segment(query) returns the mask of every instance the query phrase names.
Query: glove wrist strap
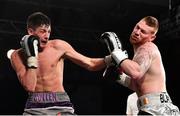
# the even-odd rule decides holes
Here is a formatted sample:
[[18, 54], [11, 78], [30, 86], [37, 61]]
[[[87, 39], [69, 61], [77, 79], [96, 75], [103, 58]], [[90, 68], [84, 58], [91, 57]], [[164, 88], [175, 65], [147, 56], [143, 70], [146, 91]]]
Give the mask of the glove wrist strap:
[[38, 66], [38, 61], [36, 57], [32, 56], [30, 57], [28, 57], [27, 62], [27, 66], [30, 68], [37, 68]]

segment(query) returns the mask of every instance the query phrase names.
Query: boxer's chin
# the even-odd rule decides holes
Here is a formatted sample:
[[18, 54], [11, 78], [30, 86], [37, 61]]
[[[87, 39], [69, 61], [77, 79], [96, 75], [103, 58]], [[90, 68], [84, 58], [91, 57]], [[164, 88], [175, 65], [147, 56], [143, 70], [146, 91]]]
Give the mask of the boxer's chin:
[[47, 45], [47, 41], [41, 41], [41, 42], [40, 46], [43, 47], [45, 47]]
[[40, 46], [41, 51], [42, 50], [46, 47], [47, 43], [41, 43]]

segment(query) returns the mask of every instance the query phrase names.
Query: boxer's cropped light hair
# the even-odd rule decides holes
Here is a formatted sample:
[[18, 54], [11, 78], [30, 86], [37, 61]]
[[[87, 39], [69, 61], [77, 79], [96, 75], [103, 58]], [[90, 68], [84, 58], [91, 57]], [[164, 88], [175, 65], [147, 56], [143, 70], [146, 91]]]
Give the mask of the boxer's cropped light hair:
[[159, 23], [157, 19], [155, 17], [151, 16], [147, 16], [142, 19], [143, 20], [144, 20], [148, 26], [149, 26], [154, 28], [154, 32], [153, 30], [152, 34], [156, 34], [158, 31], [159, 27]]
[[36, 28], [43, 25], [50, 26], [51, 25], [51, 21], [49, 17], [41, 12], [36, 12], [32, 14], [28, 17], [27, 22], [27, 28], [31, 28], [35, 30]]

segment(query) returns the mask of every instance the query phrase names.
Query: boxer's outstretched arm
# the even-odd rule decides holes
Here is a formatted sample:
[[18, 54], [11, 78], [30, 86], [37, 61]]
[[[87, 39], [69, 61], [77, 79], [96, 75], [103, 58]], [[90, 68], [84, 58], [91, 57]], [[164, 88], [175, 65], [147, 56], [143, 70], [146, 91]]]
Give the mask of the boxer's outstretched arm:
[[[91, 58], [81, 54], [82, 53], [79, 53], [76, 51], [74, 49], [70, 44], [64, 41], [58, 40], [56, 42], [56, 49], [60, 51], [63, 50], [64, 50], [64, 54], [63, 57], [68, 59], [75, 63], [76, 64], [81, 66], [82, 67], [83, 67], [88, 70], [93, 71], [97, 71], [102, 69], [105, 68], [106, 64], [105, 63], [104, 58]], [[63, 48], [63, 49], [60, 48], [64, 47]]]

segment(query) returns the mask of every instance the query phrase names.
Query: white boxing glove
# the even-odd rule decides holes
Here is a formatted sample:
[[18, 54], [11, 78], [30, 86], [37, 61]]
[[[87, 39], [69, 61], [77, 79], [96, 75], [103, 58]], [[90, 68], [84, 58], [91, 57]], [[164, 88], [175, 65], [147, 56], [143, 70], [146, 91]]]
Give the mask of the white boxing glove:
[[105, 41], [103, 42], [105, 42], [110, 53], [115, 49], [122, 49], [122, 46], [120, 41], [117, 35], [113, 32], [105, 32], [101, 35], [101, 39]]
[[37, 61], [38, 53], [38, 49], [40, 45], [39, 38], [38, 36], [30, 35], [25, 35], [22, 39], [20, 43], [22, 47], [28, 58], [27, 59], [27, 64], [28, 68], [37, 68], [38, 66], [38, 59]]
[[118, 68], [118, 80], [117, 78], [116, 82], [126, 87], [129, 87], [130, 83], [130, 79], [132, 79], [127, 75], [125, 74], [121, 68]]
[[12, 53], [16, 50], [13, 49], [9, 49], [11, 50], [8, 50], [7, 54], [7, 58], [10, 59], [11, 59], [11, 57]]
[[123, 74], [119, 74], [118, 77], [118, 78], [117, 82], [122, 85], [126, 87], [129, 87], [130, 83], [130, 77], [128, 77], [124, 72]]
[[112, 59], [116, 62], [117, 66], [119, 66], [122, 62], [123, 61], [126, 59], [128, 59], [128, 56], [127, 51], [123, 51], [120, 49], [115, 49], [111, 54]]

